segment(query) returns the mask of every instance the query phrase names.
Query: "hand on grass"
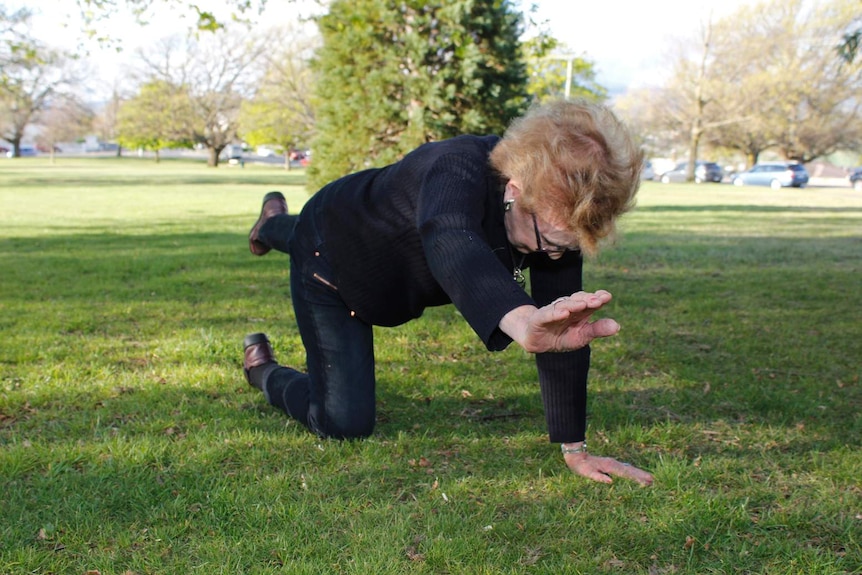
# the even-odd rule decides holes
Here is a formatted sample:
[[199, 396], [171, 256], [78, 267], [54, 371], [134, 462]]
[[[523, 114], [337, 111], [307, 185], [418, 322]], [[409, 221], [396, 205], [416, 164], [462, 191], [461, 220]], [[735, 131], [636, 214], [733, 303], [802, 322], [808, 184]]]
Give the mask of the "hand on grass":
[[643, 486], [650, 486], [653, 482], [653, 476], [647, 472], [631, 465], [608, 457], [601, 457], [585, 453], [576, 453], [574, 454], [564, 454], [564, 458], [568, 467], [575, 473], [595, 481], [609, 484], [613, 482], [613, 476], [634, 480]]
[[501, 329], [512, 337], [527, 351], [532, 353], [573, 351], [585, 347], [595, 338], [606, 337], [616, 334], [621, 326], [613, 319], [601, 319], [591, 322], [591, 315], [611, 301], [612, 297], [608, 291], [600, 290], [594, 293], [580, 291], [559, 299], [541, 308], [530, 306], [523, 306], [512, 311], [504, 317], [500, 324]]

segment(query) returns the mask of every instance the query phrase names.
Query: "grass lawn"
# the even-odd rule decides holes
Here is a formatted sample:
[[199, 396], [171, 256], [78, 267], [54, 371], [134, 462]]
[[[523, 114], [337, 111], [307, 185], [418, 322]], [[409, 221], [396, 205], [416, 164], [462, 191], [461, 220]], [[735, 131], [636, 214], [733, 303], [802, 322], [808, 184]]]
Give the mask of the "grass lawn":
[[252, 331], [269, 332], [281, 363], [303, 362], [288, 295], [287, 258], [280, 253], [257, 259], [248, 253], [247, 236], [266, 191], [283, 190], [293, 211], [306, 199], [302, 172], [259, 166], [207, 168], [201, 164], [130, 159], [48, 160], [36, 157], [0, 163], [0, 574], [389, 574], [608, 573], [653, 575], [746, 573], [824, 575], [862, 573], [862, 289], [862, 198], [848, 188], [770, 189], [646, 183], [616, 245], [586, 266], [586, 286], [616, 295], [608, 313], [624, 327], [618, 336], [593, 344], [588, 437], [593, 452], [627, 460], [656, 474], [650, 489], [620, 479], [608, 487], [570, 474], [556, 446], [548, 443], [532, 358], [516, 348], [490, 355], [452, 306], [433, 309], [408, 326], [377, 331], [379, 422], [373, 438], [359, 442], [322, 442], [270, 407], [245, 383], [241, 368], [241, 338]]

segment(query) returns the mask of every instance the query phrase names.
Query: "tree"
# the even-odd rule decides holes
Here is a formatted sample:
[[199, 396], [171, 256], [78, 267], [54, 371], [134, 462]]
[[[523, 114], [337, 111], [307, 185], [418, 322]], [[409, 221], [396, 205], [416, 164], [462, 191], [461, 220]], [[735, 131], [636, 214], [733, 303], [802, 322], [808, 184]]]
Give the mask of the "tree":
[[142, 86], [138, 95], [121, 104], [117, 120], [118, 144], [128, 148], [154, 151], [156, 163], [160, 161], [160, 150], [168, 148], [192, 147], [192, 141], [189, 135], [193, 130], [190, 125], [193, 115], [192, 106], [184, 86], [177, 86], [163, 80], [154, 80]]
[[747, 109], [749, 118], [742, 126], [725, 126], [710, 135], [713, 143], [745, 152], [749, 163], [753, 163], [761, 151], [773, 147], [786, 159], [808, 162], [840, 149], [862, 145], [862, 99], [862, 65], [837, 60], [832, 49], [855, 16], [855, 0], [834, 0], [811, 6], [801, 0], [774, 0], [742, 11], [722, 24], [723, 47], [720, 59], [723, 76], [737, 80], [725, 88], [722, 103], [737, 110]]
[[274, 35], [279, 39], [278, 44], [266, 57], [267, 67], [261, 83], [253, 97], [242, 104], [240, 115], [241, 136], [251, 146], [270, 144], [278, 145], [283, 151], [286, 169], [290, 169], [290, 155], [292, 150], [308, 146], [314, 131], [314, 113], [311, 100], [313, 80], [309, 62], [314, 45], [313, 39], [299, 36], [295, 30], [287, 28]]
[[648, 116], [658, 120], [650, 128], [656, 133], [676, 133], [679, 139], [688, 141], [688, 157], [691, 170], [700, 145], [743, 153], [749, 166], [765, 151], [774, 148], [784, 158], [807, 162], [842, 148], [855, 148], [862, 142], [860, 122], [860, 64], [847, 63], [835, 58], [833, 47], [854, 17], [856, 0], [831, 0], [813, 5], [803, 0], [773, 0], [744, 8], [729, 17], [714, 23], [702, 37], [698, 49], [686, 48], [678, 51], [670, 81], [654, 92], [651, 104], [656, 111]]
[[[112, 92], [110, 100], [101, 108], [94, 119], [93, 127], [97, 135], [101, 141], [112, 142], [117, 142], [119, 137], [119, 115], [123, 100], [119, 92], [116, 88]], [[122, 152], [123, 146], [118, 143], [116, 153], [117, 157], [122, 156]]]
[[314, 155], [310, 171], [311, 186], [316, 186], [347, 173], [371, 166], [379, 166], [392, 162], [421, 143], [466, 133], [502, 132], [510, 120], [521, 113], [527, 104], [526, 69], [519, 39], [522, 29], [521, 16], [508, 0], [473, 1], [455, 0], [441, 4], [418, 0], [395, 3], [390, 0], [334, 0], [328, 14], [317, 19], [323, 43], [315, 61], [317, 135], [313, 143]]
[[218, 167], [220, 153], [237, 138], [240, 109], [244, 96], [252, 94], [259, 77], [258, 67], [262, 62], [269, 39], [266, 35], [239, 35], [226, 30], [220, 30], [199, 39], [189, 36], [182, 42], [176, 37], [163, 41], [151, 51], [140, 54], [150, 80], [162, 80], [174, 86], [182, 86], [188, 95], [190, 105], [188, 118], [181, 124], [187, 131], [184, 137], [204, 146], [208, 149], [208, 167]]
[[75, 96], [66, 95], [55, 98], [41, 115], [40, 120], [41, 130], [36, 138], [36, 142], [44, 149], [49, 150], [51, 163], [55, 159], [54, 155], [59, 143], [76, 140], [86, 135], [91, 129], [94, 115], [91, 109]]
[[0, 5], [0, 137], [12, 144], [14, 157], [20, 156], [20, 146], [26, 129], [37, 120], [38, 114], [48, 106], [54, 96], [66, 91], [77, 82], [76, 69], [71, 58], [59, 51], [50, 48], [32, 37], [28, 30], [30, 15], [27, 11], [18, 11], [9, 15]]

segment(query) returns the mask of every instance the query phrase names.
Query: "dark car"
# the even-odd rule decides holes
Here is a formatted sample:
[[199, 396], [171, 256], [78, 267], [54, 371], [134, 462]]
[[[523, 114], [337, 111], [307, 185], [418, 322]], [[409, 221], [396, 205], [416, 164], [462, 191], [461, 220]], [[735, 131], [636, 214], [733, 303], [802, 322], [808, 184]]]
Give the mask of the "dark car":
[[858, 192], [862, 192], [862, 167], [860, 167], [855, 169], [850, 173], [849, 178], [850, 183], [854, 190]]
[[[713, 162], [697, 161], [695, 165], [694, 180], [695, 183], [711, 182], [721, 182], [723, 177], [723, 170], [717, 163]], [[659, 180], [663, 183], [678, 182], [685, 182], [688, 163], [684, 162], [677, 165], [674, 169], [662, 174]]]
[[766, 162], [756, 164], [751, 168], [734, 176], [733, 184], [738, 186], [749, 185], [767, 185], [774, 189], [779, 189], [783, 187], [805, 187], [809, 180], [809, 175], [805, 167], [801, 164], [793, 162]]

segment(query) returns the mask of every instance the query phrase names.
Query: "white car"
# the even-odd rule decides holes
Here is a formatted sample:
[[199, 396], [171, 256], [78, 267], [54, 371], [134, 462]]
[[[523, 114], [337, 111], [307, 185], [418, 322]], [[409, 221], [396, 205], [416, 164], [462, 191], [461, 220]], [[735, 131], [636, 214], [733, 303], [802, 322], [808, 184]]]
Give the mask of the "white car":
[[641, 173], [641, 180], [652, 180], [656, 177], [655, 171], [652, 165], [651, 161], [648, 160], [644, 162]]

